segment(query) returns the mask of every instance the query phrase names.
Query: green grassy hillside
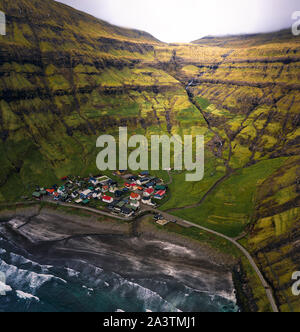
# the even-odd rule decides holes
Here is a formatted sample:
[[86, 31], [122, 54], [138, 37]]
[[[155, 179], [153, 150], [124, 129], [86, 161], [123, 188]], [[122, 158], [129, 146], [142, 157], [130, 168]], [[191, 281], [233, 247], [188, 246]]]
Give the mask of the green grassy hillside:
[[[171, 197], [161, 208], [183, 217], [234, 237], [245, 231], [249, 233], [242, 243], [252, 252], [264, 273], [276, 291], [276, 297], [281, 309], [299, 311], [299, 300], [291, 297], [288, 291], [290, 283], [289, 276], [299, 264], [296, 245], [300, 239], [299, 229], [299, 206], [300, 102], [300, 39], [285, 32], [263, 35], [203, 39], [194, 44], [163, 44], [147, 33], [119, 28], [51, 0], [0, 0], [0, 9], [7, 14], [7, 36], [0, 36], [0, 148], [1, 158], [0, 183], [0, 202], [20, 200], [23, 195], [29, 195], [36, 184], [47, 186], [70, 174], [85, 176], [96, 171], [96, 138], [103, 133], [117, 134], [118, 126], [128, 126], [130, 134], [139, 133], [149, 136], [154, 133], [205, 135], [205, 176], [202, 182], [185, 183], [185, 173], [172, 172]], [[262, 290], [253, 293], [259, 310], [267, 307]], [[249, 285], [258, 290], [255, 278], [249, 273]]]

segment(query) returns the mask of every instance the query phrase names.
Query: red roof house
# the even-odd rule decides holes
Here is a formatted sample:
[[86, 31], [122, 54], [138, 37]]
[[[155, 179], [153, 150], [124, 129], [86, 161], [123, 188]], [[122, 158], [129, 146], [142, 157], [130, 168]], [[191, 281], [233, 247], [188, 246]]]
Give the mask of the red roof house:
[[154, 189], [152, 188], [148, 188], [150, 189], [146, 189], [144, 192], [144, 196], [150, 196], [154, 193]]
[[106, 203], [110, 203], [109, 204], [113, 202], [113, 198], [109, 196], [104, 195], [102, 198], [102, 201]]
[[132, 200], [140, 200], [141, 198], [141, 196], [139, 194], [135, 193], [131, 193], [130, 198]]
[[53, 194], [55, 190], [53, 189], [46, 189], [46, 192], [50, 193], [48, 194]]

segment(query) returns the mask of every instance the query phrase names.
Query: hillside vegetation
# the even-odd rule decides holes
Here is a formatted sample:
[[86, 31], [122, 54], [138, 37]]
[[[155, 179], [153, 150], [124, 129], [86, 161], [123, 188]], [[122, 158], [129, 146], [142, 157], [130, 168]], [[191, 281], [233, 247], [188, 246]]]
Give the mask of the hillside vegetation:
[[[300, 38], [292, 36], [287, 30], [271, 34], [217, 38], [209, 37], [191, 44], [164, 44], [145, 32], [120, 28], [51, 0], [0, 0], [0, 9], [7, 14], [7, 36], [0, 36], [0, 149], [2, 166], [0, 173], [0, 202], [15, 201], [30, 194], [37, 183], [46, 186], [58, 183], [61, 177], [71, 174], [85, 176], [91, 173], [98, 173], [95, 163], [98, 151], [95, 146], [97, 136], [106, 133], [117, 134], [119, 126], [128, 126], [130, 133], [153, 134], [205, 135], [205, 176], [202, 182], [186, 183], [184, 172], [172, 172], [171, 196], [162, 208], [182, 217], [235, 237], [246, 231], [248, 236], [241, 241], [253, 254], [272, 287], [281, 310], [300, 311], [299, 300], [290, 294], [291, 274], [300, 265], [299, 250], [299, 216], [300, 92]], [[266, 306], [263, 292], [259, 291], [254, 279], [248, 275], [253, 297], [257, 304], [257, 310], [264, 310]]]

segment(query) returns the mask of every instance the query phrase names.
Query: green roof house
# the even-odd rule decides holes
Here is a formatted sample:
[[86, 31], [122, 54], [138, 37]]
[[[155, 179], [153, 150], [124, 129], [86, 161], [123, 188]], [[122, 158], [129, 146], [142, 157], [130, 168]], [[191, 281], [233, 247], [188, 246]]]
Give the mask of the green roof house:
[[40, 198], [41, 197], [41, 193], [39, 192], [33, 192], [32, 196], [35, 198]]

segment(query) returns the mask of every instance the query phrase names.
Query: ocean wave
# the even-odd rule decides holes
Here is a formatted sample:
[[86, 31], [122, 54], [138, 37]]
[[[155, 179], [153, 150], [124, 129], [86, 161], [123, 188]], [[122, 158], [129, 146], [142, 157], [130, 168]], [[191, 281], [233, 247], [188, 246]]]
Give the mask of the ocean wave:
[[187, 296], [188, 296], [193, 292], [204, 294], [208, 295], [211, 299], [213, 301], [214, 301], [216, 297], [222, 298], [229, 301], [234, 303], [235, 304], [237, 303], [237, 299], [236, 296], [235, 291], [233, 288], [232, 292], [221, 291], [217, 291], [214, 293], [213, 293], [210, 291], [205, 290], [201, 290], [189, 287], [190, 286], [185, 285], [185, 288], [190, 292], [184, 295]]
[[4, 273], [6, 277], [6, 282], [10, 285], [15, 289], [20, 289], [26, 290], [33, 294], [43, 285], [48, 282], [53, 281], [57, 282], [61, 284], [66, 284], [67, 282], [63, 279], [62, 279], [50, 274], [41, 274], [31, 271], [20, 269], [13, 265], [8, 264], [4, 261], [0, 259], [0, 271]]
[[65, 268], [67, 272], [69, 277], [78, 277], [80, 274], [81, 273], [73, 269], [69, 268]]
[[27, 300], [34, 300], [38, 302], [41, 300], [37, 297], [31, 294], [18, 290], [16, 290], [16, 294], [20, 299]]
[[12, 291], [12, 289], [8, 284], [7, 286], [4, 282], [0, 281], [0, 296], [1, 294], [5, 295], [4, 294]]
[[39, 268], [43, 273], [47, 273], [53, 266], [49, 265], [41, 265], [38, 263], [24, 257], [16, 254], [14, 253], [10, 253], [11, 263], [11, 264], [16, 266], [30, 264], [32, 268]]
[[114, 286], [114, 291], [118, 292], [123, 298], [127, 298], [130, 293], [134, 292], [136, 298], [143, 303], [144, 311], [150, 308], [154, 311], [171, 312], [180, 312], [181, 310], [177, 308], [172, 304], [167, 301], [154, 291], [140, 285], [136, 283], [123, 278], [119, 276], [118, 282]]

